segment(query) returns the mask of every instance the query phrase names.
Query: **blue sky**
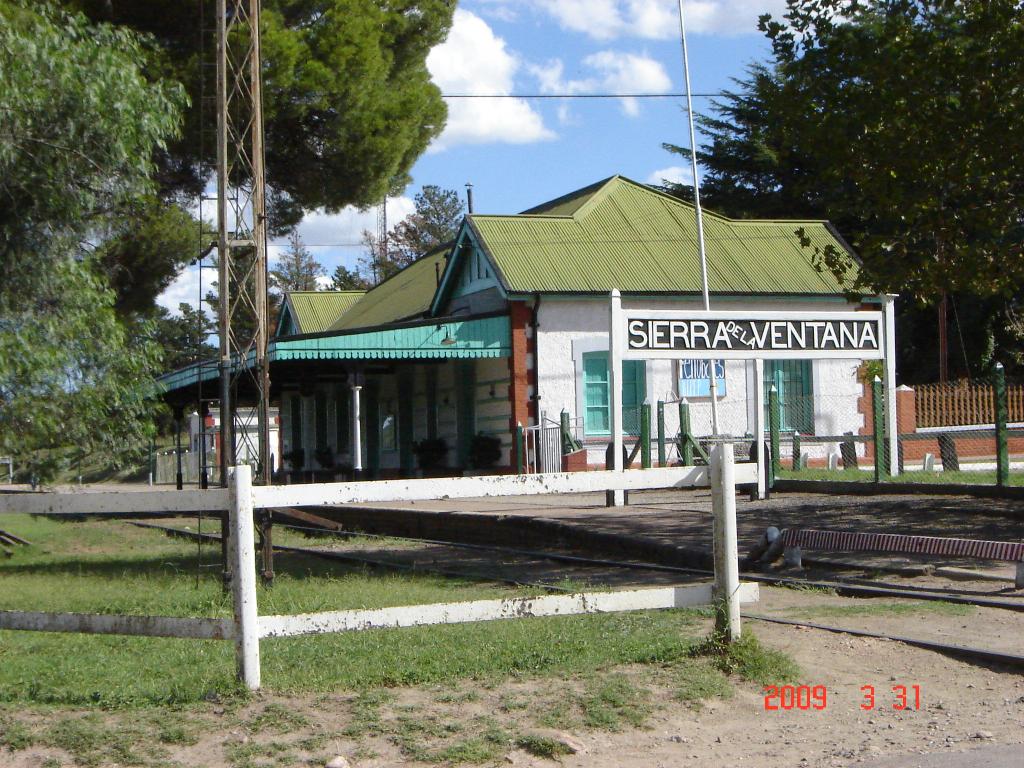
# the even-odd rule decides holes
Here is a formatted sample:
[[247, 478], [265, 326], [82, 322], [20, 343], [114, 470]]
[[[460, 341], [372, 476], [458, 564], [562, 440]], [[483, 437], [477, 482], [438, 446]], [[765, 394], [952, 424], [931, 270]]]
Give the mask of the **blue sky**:
[[[682, 99], [449, 99], [449, 125], [412, 169], [413, 184], [387, 205], [390, 224], [412, 211], [412, 198], [422, 185], [434, 184], [464, 193], [465, 182], [472, 182], [477, 213], [514, 213], [616, 173], [647, 183], [687, 175], [685, 160], [662, 149], [662, 142], [687, 145], [687, 125]], [[684, 91], [676, 0], [461, 0], [449, 39], [431, 53], [427, 64], [442, 93], [505, 94], [676, 93]], [[760, 13], [782, 14], [783, 0], [698, 0], [684, 3], [693, 93], [718, 92], [729, 87], [731, 77], [742, 76], [747, 63], [766, 60], [770, 46], [755, 26]], [[357, 244], [363, 229], [376, 229], [376, 212], [347, 209], [336, 214], [314, 211], [300, 225], [300, 235], [329, 273], [338, 264], [353, 266], [363, 251]], [[174, 310], [180, 301], [196, 303], [198, 271], [193, 268], [181, 276], [161, 298], [161, 303]], [[708, 99], [699, 97], [693, 105], [698, 113], [708, 108]], [[283, 247], [276, 243], [268, 255], [273, 262]]]

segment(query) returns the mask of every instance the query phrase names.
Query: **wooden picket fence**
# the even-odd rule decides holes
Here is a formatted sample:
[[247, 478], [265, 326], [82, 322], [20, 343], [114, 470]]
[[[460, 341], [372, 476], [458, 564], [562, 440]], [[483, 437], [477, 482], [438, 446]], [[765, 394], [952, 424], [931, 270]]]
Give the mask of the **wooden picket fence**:
[[[962, 380], [954, 382], [915, 385], [915, 402], [916, 422], [917, 428], [968, 425], [993, 424], [995, 420], [995, 409], [993, 387], [989, 381], [972, 382]], [[1007, 385], [1008, 419], [1010, 423], [1024, 421], [1024, 384]]]

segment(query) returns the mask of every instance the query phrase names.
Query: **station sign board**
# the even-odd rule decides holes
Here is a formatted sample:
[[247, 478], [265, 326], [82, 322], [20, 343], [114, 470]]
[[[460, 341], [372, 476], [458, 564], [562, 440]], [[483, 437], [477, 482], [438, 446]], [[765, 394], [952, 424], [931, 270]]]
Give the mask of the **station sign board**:
[[831, 312], [729, 312], [632, 310], [622, 312], [624, 339], [623, 359], [669, 358], [674, 359], [802, 359], [823, 358], [880, 359], [884, 357], [883, 311]]

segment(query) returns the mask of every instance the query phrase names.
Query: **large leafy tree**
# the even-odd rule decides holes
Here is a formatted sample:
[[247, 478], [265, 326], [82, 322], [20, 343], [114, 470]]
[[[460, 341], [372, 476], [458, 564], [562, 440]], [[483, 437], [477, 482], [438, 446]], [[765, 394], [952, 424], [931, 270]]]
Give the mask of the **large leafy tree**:
[[[948, 291], [966, 291], [977, 295], [1010, 294], [1024, 283], [1021, 202], [1024, 191], [1024, 170], [1016, 160], [1024, 150], [1024, 126], [1018, 118], [1024, 106], [1024, 7], [1014, 0], [868, 0], [789, 0], [784, 21], [762, 18], [761, 26], [771, 40], [783, 83], [778, 103], [785, 116], [786, 134], [801, 156], [811, 158], [811, 173], [801, 183], [817, 187], [827, 215], [840, 221], [867, 266], [856, 287], [902, 292], [924, 301]], [[840, 272], [841, 264], [829, 254], [822, 254], [827, 267]]]
[[153, 195], [143, 195], [119, 207], [97, 249], [97, 260], [116, 296], [115, 306], [122, 316], [131, 319], [150, 316], [156, 309], [155, 300], [173, 281], [182, 268], [195, 259], [203, 244], [213, 238], [208, 230], [201, 232], [198, 222], [190, 213], [174, 202], [165, 202]]
[[[262, 35], [268, 183], [271, 191], [272, 225], [280, 232], [296, 224], [303, 211], [322, 207], [332, 211], [349, 204], [365, 207], [376, 203], [390, 191], [405, 186], [413, 163], [445, 126], [446, 107], [426, 68], [426, 54], [448, 35], [455, 3], [441, 0], [263, 0]], [[154, 42], [143, 59], [150, 78], [180, 82], [188, 91], [192, 102], [181, 138], [157, 154], [161, 187], [165, 195], [199, 193], [214, 166], [213, 111], [208, 100], [215, 93], [213, 68], [215, 0], [63, 0], [66, 5], [82, 10], [90, 17], [149, 34]]]
[[180, 303], [177, 314], [173, 314], [161, 307], [157, 311], [157, 317], [155, 322], [156, 338], [163, 352], [161, 363], [164, 369], [173, 370], [216, 357], [217, 349], [210, 341], [210, 337], [216, 330], [215, 324], [201, 307], [196, 308], [187, 303]]
[[111, 212], [148, 192], [153, 155], [176, 133], [183, 95], [174, 84], [148, 81], [135, 63], [145, 56], [138, 38], [126, 31], [89, 25], [83, 18], [60, 14], [45, 4], [0, 0], [0, 215], [0, 453], [13, 455], [19, 466], [45, 479], [72, 453], [100, 452], [114, 462], [132, 456], [151, 431], [152, 375], [159, 361], [159, 348], [148, 340], [145, 326], [134, 339], [115, 311], [115, 299], [91, 246], [95, 233], [109, 227]]
[[[824, 217], [832, 220], [865, 262], [859, 280], [845, 282], [852, 290], [896, 292], [904, 296], [901, 327], [923, 329], [917, 335], [930, 341], [907, 344], [910, 336], [902, 334], [903, 371], [916, 375], [935, 366], [934, 315], [919, 310], [950, 295], [950, 315], [965, 334], [984, 333], [988, 343], [964, 345], [965, 372], [977, 373], [996, 356], [1006, 357], [1024, 279], [1022, 205], [1024, 171], [1017, 159], [1024, 150], [1024, 125], [1017, 118], [1024, 105], [1024, 7], [1010, 0], [951, 2], [944, 0], [790, 0], [783, 19], [762, 18], [761, 25], [773, 44], [773, 62], [755, 67], [700, 125], [709, 146], [700, 159], [708, 170], [701, 187], [709, 206], [739, 216]], [[834, 249], [813, 254], [821, 267], [848, 279], [846, 259]]]

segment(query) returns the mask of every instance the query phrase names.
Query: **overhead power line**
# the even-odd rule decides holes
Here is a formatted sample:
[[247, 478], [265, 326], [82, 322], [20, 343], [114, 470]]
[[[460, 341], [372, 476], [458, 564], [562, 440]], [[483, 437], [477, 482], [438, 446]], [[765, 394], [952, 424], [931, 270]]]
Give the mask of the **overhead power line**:
[[[442, 98], [451, 99], [618, 99], [625, 98], [648, 99], [675, 98], [685, 98], [685, 92], [671, 93], [611, 93], [541, 94], [537, 93], [515, 94], [442, 94]], [[713, 98], [729, 96], [724, 92], [692, 93], [692, 98]]]

